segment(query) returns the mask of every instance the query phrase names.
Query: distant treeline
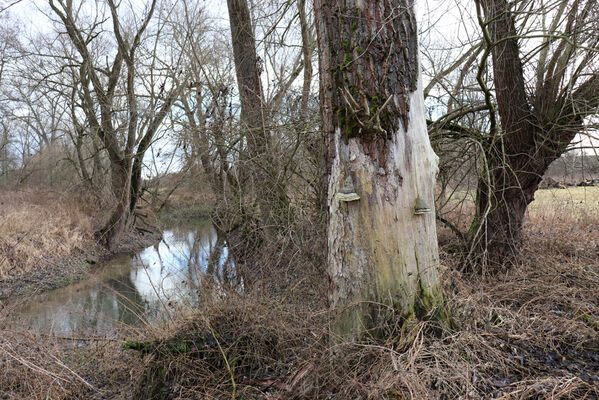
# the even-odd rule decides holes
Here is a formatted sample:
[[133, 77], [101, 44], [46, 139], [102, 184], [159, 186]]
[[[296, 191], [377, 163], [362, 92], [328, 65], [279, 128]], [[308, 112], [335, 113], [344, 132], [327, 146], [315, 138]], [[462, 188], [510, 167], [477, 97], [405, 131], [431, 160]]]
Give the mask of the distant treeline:
[[587, 179], [599, 175], [599, 157], [594, 154], [587, 154], [583, 155], [577, 154], [568, 154], [559, 158], [552, 163], [544, 176], [568, 181], [572, 180], [579, 181], [582, 179]]

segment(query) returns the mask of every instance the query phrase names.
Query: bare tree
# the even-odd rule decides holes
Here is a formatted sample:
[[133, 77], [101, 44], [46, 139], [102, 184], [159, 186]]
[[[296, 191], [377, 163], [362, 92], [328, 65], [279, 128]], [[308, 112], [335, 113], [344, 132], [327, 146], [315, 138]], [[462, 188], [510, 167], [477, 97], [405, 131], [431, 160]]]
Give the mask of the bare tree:
[[[129, 229], [131, 224], [131, 213], [140, 195], [143, 159], [157, 132], [175, 100], [185, 87], [185, 80], [175, 65], [170, 66], [174, 72], [162, 78], [162, 89], [151, 100], [144, 111], [140, 109], [138, 60], [138, 54], [146, 31], [156, 9], [157, 1], [152, 1], [148, 7], [144, 16], [132, 32], [124, 28], [117, 5], [112, 1], [108, 1], [108, 11], [112, 25], [110, 33], [117, 45], [111, 62], [104, 66], [95, 56], [91, 47], [96, 37], [105, 32], [102, 19], [106, 16], [98, 15], [95, 21], [88, 26], [79, 25], [78, 16], [79, 9], [74, 9], [72, 0], [50, 0], [50, 6], [65, 28], [66, 32], [79, 54], [79, 75], [84, 100], [81, 105], [91, 129], [96, 132], [102, 140], [110, 161], [112, 189], [117, 200], [111, 218], [101, 232], [109, 248], [115, 246], [123, 233]], [[123, 107], [126, 112], [120, 112], [119, 107]], [[121, 103], [121, 91], [124, 99]]]
[[[428, 127], [435, 144], [449, 152], [441, 175], [453, 180], [453, 186], [461, 185], [475, 177], [476, 209], [474, 219], [467, 232], [462, 232], [445, 220], [468, 244], [468, 261], [499, 262], [512, 261], [517, 257], [523, 237], [522, 227], [526, 211], [549, 165], [567, 150], [577, 135], [592, 129], [599, 104], [598, 58], [599, 54], [597, 27], [595, 22], [598, 12], [596, 2], [526, 1], [512, 3], [501, 0], [476, 0], [472, 17], [463, 12], [464, 24], [477, 24], [479, 35], [469, 38], [469, 50], [437, 69], [426, 90], [435, 109]], [[445, 108], [443, 115], [439, 117], [439, 108]]]
[[[599, 66], [597, 62], [599, 55], [599, 38], [596, 22], [599, 11], [597, 2], [591, 1], [569, 3], [557, 2], [542, 5], [539, 11], [537, 2], [526, 2], [516, 5], [503, 0], [476, 0], [478, 15], [486, 46], [481, 65], [485, 65], [488, 55], [492, 56], [493, 79], [496, 104], [491, 100], [492, 91], [479, 79], [490, 113], [490, 133], [486, 150], [486, 172], [479, 183], [477, 201], [477, 219], [481, 226], [482, 252], [489, 252], [500, 259], [511, 258], [516, 255], [522, 240], [522, 224], [527, 207], [534, 198], [534, 194], [548, 166], [565, 151], [576, 135], [584, 130], [587, 117], [596, 113], [599, 105]], [[538, 33], [542, 38], [537, 47], [523, 53], [519, 39], [534, 38], [534, 34], [526, 32], [530, 27], [528, 18], [536, 12], [542, 20], [542, 27]], [[500, 116], [499, 121], [495, 116], [495, 108]]]
[[13, 106], [8, 99], [10, 91], [6, 89], [9, 71], [14, 65], [14, 61], [18, 56], [18, 52], [20, 48], [20, 44], [18, 40], [18, 34], [17, 21], [12, 18], [8, 13], [1, 13], [0, 18], [0, 94], [0, 175], [4, 174], [13, 167], [13, 155], [10, 150], [10, 145], [13, 141], [14, 129], [14, 121], [9, 118], [13, 113]]
[[[277, 169], [274, 163], [273, 146], [268, 115], [260, 76], [263, 66], [257, 55], [253, 27], [247, 0], [227, 0], [228, 5], [234, 60], [241, 107], [241, 118], [240, 122], [248, 144], [246, 157], [250, 158], [246, 166], [248, 173], [240, 171], [244, 176], [241, 183], [247, 189], [251, 181], [254, 190], [245, 192], [244, 196], [249, 196], [257, 206], [259, 210], [261, 222], [260, 230], [271, 229], [279, 225], [280, 219], [284, 219], [289, 207], [289, 202], [284, 186], [278, 177]], [[242, 212], [252, 215], [248, 212], [251, 206]], [[256, 231], [252, 235], [260, 235]]]

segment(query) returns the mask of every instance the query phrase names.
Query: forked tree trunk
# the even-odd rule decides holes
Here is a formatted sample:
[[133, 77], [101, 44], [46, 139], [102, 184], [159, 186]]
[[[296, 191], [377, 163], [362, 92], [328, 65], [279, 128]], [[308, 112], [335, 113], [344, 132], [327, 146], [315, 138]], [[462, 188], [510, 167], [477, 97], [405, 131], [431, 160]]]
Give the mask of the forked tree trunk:
[[[591, 78], [577, 88], [560, 89], [560, 82], [565, 81], [566, 68], [549, 68], [544, 64], [538, 66], [539, 81], [534, 96], [530, 97], [525, 81], [523, 64], [519, 49], [519, 35], [515, 23], [514, 3], [506, 0], [476, 0], [479, 13], [484, 15], [488, 22], [484, 23], [485, 37], [492, 56], [494, 88], [500, 120], [501, 132], [492, 123], [491, 134], [485, 153], [487, 164], [478, 185], [477, 200], [477, 215], [469, 233], [476, 258], [496, 265], [516, 260], [523, 240], [523, 222], [528, 205], [534, 200], [534, 195], [544, 174], [552, 162], [563, 154], [577, 133], [583, 131], [585, 114], [594, 113], [596, 104], [596, 81]], [[570, 55], [567, 49], [552, 56], [553, 61]], [[577, 28], [570, 26], [569, 34], [575, 37]], [[577, 41], [570, 38], [564, 40], [560, 45]], [[570, 17], [575, 22], [574, 13]]]
[[438, 273], [439, 263], [434, 210], [434, 190], [438, 159], [431, 147], [427, 132], [421, 77], [419, 72], [415, 17], [410, 0], [377, 1], [373, 0], [314, 0], [319, 38], [323, 127], [328, 138], [329, 180], [328, 262], [330, 285], [330, 304], [338, 312], [333, 322], [333, 333], [350, 340], [361, 339], [369, 329], [376, 334], [379, 327], [385, 326], [391, 316], [400, 316], [404, 327], [409, 326], [410, 321], [442, 307], [443, 299]]
[[[549, 131], [537, 131], [532, 125], [525, 141], [520, 139], [512, 133], [501, 143], [488, 150], [486, 156], [487, 164], [484, 169], [486, 173], [479, 178], [476, 201], [476, 217], [470, 232], [477, 255], [478, 260], [493, 265], [508, 263], [517, 260], [523, 240], [523, 224], [528, 206], [533, 200], [542, 178], [552, 162], [565, 152], [570, 141], [574, 139], [577, 130], [568, 131], [562, 130], [559, 134]], [[550, 137], [553, 136], [559, 138], [548, 145], [541, 146], [533, 141], [535, 137]], [[571, 124], [582, 124], [579, 120]]]
[[[518, 167], [513, 164], [508, 164], [509, 156], [500, 161], [489, 156], [489, 163], [485, 168], [489, 173], [479, 178], [476, 202], [477, 207], [476, 216], [471, 233], [475, 242], [477, 256], [484, 256], [477, 259], [487, 264], [502, 263], [516, 258], [523, 239], [523, 223], [528, 205], [534, 200], [534, 194], [550, 161], [546, 165], [535, 168], [530, 164]], [[525, 158], [521, 153], [520, 157]]]

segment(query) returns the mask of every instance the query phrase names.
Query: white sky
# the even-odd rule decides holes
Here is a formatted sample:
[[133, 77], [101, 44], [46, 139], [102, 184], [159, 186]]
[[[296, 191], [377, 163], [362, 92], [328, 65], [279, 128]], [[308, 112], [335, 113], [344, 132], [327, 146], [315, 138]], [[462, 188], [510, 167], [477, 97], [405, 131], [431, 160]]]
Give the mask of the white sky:
[[[467, 46], [478, 34], [478, 28], [472, 0], [416, 0], [416, 10], [421, 30], [425, 30], [421, 36], [421, 44], [426, 45], [439, 51], [439, 54], [460, 54], [460, 46]], [[33, 37], [38, 34], [47, 32], [52, 29], [48, 17], [43, 14], [49, 12], [48, 0], [22, 0], [8, 10], [21, 21], [20, 27], [25, 35]], [[228, 26], [228, 14], [225, 0], [198, 0], [205, 8], [213, 20], [222, 26]], [[599, 148], [599, 140], [580, 135], [577, 139], [581, 141], [581, 146], [590, 148], [593, 143]], [[145, 0], [132, 0], [133, 4], [141, 8], [149, 2]], [[16, 0], [0, 0], [0, 9]], [[585, 152], [594, 153], [594, 149], [589, 149]], [[434, 25], [429, 29], [423, 29], [428, 25]], [[464, 19], [464, 15], [470, 17]]]

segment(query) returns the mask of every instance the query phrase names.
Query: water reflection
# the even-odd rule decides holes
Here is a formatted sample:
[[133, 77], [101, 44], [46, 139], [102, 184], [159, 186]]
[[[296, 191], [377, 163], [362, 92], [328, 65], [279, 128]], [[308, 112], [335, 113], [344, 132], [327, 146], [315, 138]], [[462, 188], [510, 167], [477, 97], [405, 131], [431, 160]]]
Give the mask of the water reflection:
[[197, 304], [198, 298], [197, 288], [202, 277], [210, 277], [219, 283], [228, 286], [238, 282], [225, 242], [217, 233], [211, 224], [205, 223], [193, 226], [180, 226], [164, 232], [162, 241], [133, 256], [123, 256], [103, 264], [91, 278], [72, 285], [36, 296], [12, 313], [18, 317], [19, 323], [31, 329], [62, 334], [76, 332], [97, 333], [108, 333], [121, 324], [139, 325], [145, 322], [155, 323], [168, 317], [167, 309], [171, 313], [174, 303], [178, 306]]

